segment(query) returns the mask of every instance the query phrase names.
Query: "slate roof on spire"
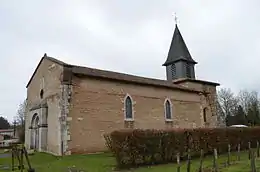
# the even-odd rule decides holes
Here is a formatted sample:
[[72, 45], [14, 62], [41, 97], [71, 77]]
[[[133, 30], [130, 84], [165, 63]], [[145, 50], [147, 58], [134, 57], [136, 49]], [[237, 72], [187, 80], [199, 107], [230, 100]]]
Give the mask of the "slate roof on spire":
[[192, 58], [186, 45], [184, 41], [177, 25], [176, 23], [172, 40], [168, 54], [168, 56], [166, 62], [162, 65], [165, 66], [174, 62], [181, 60], [187, 61], [191, 63], [198, 64]]

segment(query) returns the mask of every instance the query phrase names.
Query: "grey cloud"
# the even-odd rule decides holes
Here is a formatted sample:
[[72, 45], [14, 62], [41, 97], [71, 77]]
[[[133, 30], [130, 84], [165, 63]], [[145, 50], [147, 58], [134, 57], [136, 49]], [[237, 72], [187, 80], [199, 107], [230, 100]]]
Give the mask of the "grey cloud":
[[260, 60], [258, 56], [260, 52], [260, 42], [258, 38], [260, 14], [259, 10], [260, 4], [257, 0], [246, 1], [240, 0], [218, 0], [211, 1], [203, 0], [199, 1], [195, 0], [186, 1], [180, 0], [166, 0], [162, 1], [152, 0], [133, 1], [127, 0], [89, 0], [85, 1], [55, 0], [36, 1], [30, 0], [22, 1], [0, 1], [0, 37], [1, 55], [0, 62], [3, 67], [0, 76], [3, 82], [0, 86], [1, 94], [0, 101], [1, 105], [0, 112], [7, 116], [9, 120], [15, 115], [18, 105], [26, 96], [25, 86], [41, 57], [45, 53], [70, 63], [134, 74], [150, 77], [165, 78], [165, 69], [161, 66], [167, 55], [173, 33], [174, 25], [173, 13], [177, 12], [180, 30], [194, 59], [199, 63], [196, 68], [196, 78], [220, 82], [223, 86], [238, 90], [242, 88], [259, 89], [260, 83], [257, 79], [260, 75], [257, 71]]

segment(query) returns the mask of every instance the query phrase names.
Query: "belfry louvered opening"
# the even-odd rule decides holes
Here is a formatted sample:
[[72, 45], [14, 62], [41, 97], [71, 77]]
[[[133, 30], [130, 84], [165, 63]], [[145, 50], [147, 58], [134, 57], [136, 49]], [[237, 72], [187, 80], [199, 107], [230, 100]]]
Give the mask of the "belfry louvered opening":
[[186, 63], [186, 74], [187, 78], [191, 78], [191, 65], [188, 63]]
[[173, 64], [171, 66], [171, 71], [172, 79], [175, 79], [176, 77], [176, 66], [177, 65]]

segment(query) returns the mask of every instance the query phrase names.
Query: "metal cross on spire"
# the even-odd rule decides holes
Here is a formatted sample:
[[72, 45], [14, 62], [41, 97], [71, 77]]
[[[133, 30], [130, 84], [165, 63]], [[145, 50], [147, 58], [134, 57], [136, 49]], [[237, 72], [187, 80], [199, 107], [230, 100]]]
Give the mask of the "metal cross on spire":
[[178, 19], [175, 11], [174, 16], [176, 26], [178, 22]]

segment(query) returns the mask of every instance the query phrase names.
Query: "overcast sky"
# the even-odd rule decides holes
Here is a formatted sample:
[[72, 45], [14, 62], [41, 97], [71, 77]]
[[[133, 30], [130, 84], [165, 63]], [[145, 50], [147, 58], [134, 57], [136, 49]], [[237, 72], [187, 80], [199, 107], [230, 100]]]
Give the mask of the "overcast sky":
[[175, 24], [173, 15], [175, 11], [178, 17], [180, 30], [193, 58], [197, 61], [196, 72], [197, 78], [221, 83], [223, 87], [229, 87], [235, 91], [242, 88], [259, 89], [260, 83], [260, 73], [259, 69], [260, 57], [260, 21], [260, 1], [255, 0], [175, 0], [67, 0], [0, 0], [0, 63], [2, 67], [0, 91], [0, 114], [11, 120], [16, 113], [18, 106], [26, 97], [26, 85], [38, 63], [44, 53], [69, 63], [144, 76], [165, 79], [165, 70], [162, 66], [166, 59]]

